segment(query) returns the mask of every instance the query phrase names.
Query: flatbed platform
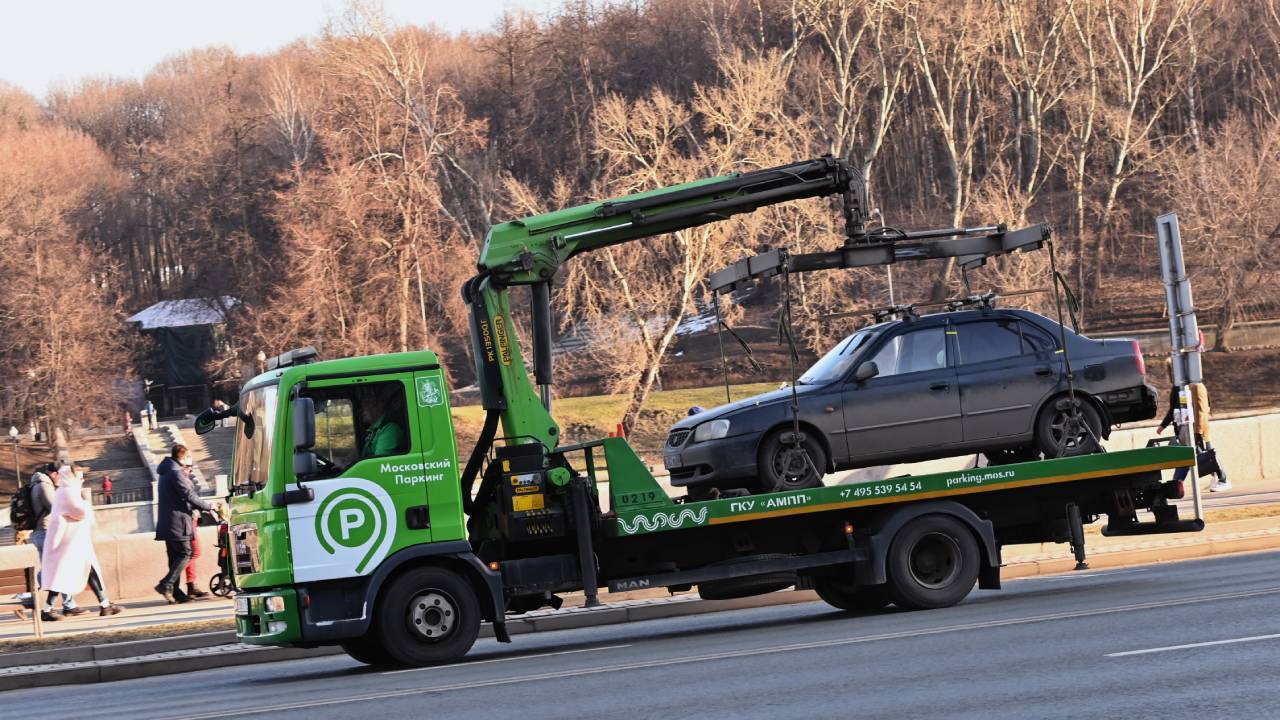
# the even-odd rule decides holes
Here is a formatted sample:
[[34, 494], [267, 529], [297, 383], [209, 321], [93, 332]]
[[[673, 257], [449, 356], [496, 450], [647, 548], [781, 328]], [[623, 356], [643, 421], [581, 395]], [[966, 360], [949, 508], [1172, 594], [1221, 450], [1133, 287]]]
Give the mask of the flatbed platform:
[[852, 508], [958, 496], [1154, 472], [1192, 466], [1195, 462], [1194, 449], [1183, 446], [1164, 446], [915, 476], [904, 476], [875, 481], [743, 497], [679, 504], [667, 499], [664, 507], [652, 507], [640, 510], [618, 509], [614, 521], [614, 536], [620, 537]]

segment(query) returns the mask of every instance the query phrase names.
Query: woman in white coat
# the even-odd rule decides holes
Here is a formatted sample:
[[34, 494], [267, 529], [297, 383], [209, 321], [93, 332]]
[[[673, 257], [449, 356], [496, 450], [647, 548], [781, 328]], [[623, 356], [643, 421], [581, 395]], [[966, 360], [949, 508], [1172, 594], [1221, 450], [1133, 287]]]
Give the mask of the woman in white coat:
[[88, 584], [98, 598], [102, 616], [118, 614], [123, 608], [110, 602], [102, 583], [100, 570], [92, 542], [93, 506], [82, 497], [83, 472], [64, 465], [59, 471], [59, 483], [49, 516], [49, 525], [44, 544], [42, 578], [48, 593], [44, 610], [50, 614], [53, 609], [53, 601], [60, 592], [74, 597]]

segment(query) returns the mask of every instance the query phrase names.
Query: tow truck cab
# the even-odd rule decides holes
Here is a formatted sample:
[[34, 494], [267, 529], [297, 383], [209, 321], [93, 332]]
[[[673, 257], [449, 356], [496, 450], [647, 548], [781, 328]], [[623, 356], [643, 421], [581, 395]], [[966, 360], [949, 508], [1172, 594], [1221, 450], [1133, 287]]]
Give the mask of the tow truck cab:
[[[365, 599], [376, 594], [369, 588], [398, 563], [385, 560], [429, 553], [448, 555], [469, 551], [458, 490], [457, 451], [444, 377], [435, 354], [423, 351], [299, 364], [283, 355], [273, 368], [246, 383], [238, 404], [231, 499], [233, 560], [237, 585], [237, 631], [244, 642], [266, 644], [308, 644], [347, 636], [369, 624]], [[473, 569], [477, 580], [483, 581], [484, 568]]]

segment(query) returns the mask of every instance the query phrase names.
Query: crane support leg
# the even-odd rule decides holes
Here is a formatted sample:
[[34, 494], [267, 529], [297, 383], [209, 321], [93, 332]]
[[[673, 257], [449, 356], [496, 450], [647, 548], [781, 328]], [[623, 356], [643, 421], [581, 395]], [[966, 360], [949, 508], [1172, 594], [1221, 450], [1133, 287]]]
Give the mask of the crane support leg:
[[1071, 545], [1076, 562], [1075, 570], [1089, 569], [1086, 561], [1085, 537], [1082, 519], [1078, 505], [1074, 503], [1068, 503], [1066, 507]]

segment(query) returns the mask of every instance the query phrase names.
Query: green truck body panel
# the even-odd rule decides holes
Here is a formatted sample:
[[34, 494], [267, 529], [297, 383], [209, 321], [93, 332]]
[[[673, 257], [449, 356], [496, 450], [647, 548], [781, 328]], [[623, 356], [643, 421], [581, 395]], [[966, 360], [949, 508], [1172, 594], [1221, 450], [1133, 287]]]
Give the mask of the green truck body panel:
[[[1165, 446], [916, 476], [905, 476], [853, 484], [836, 485], [811, 489], [685, 504], [664, 509], [617, 510], [615, 536], [629, 536], [783, 516], [928, 499], [947, 498], [975, 493], [1068, 482], [1093, 478], [1120, 476], [1194, 465], [1196, 453], [1189, 447]], [[629, 477], [627, 488], [634, 493], [638, 483]]]

